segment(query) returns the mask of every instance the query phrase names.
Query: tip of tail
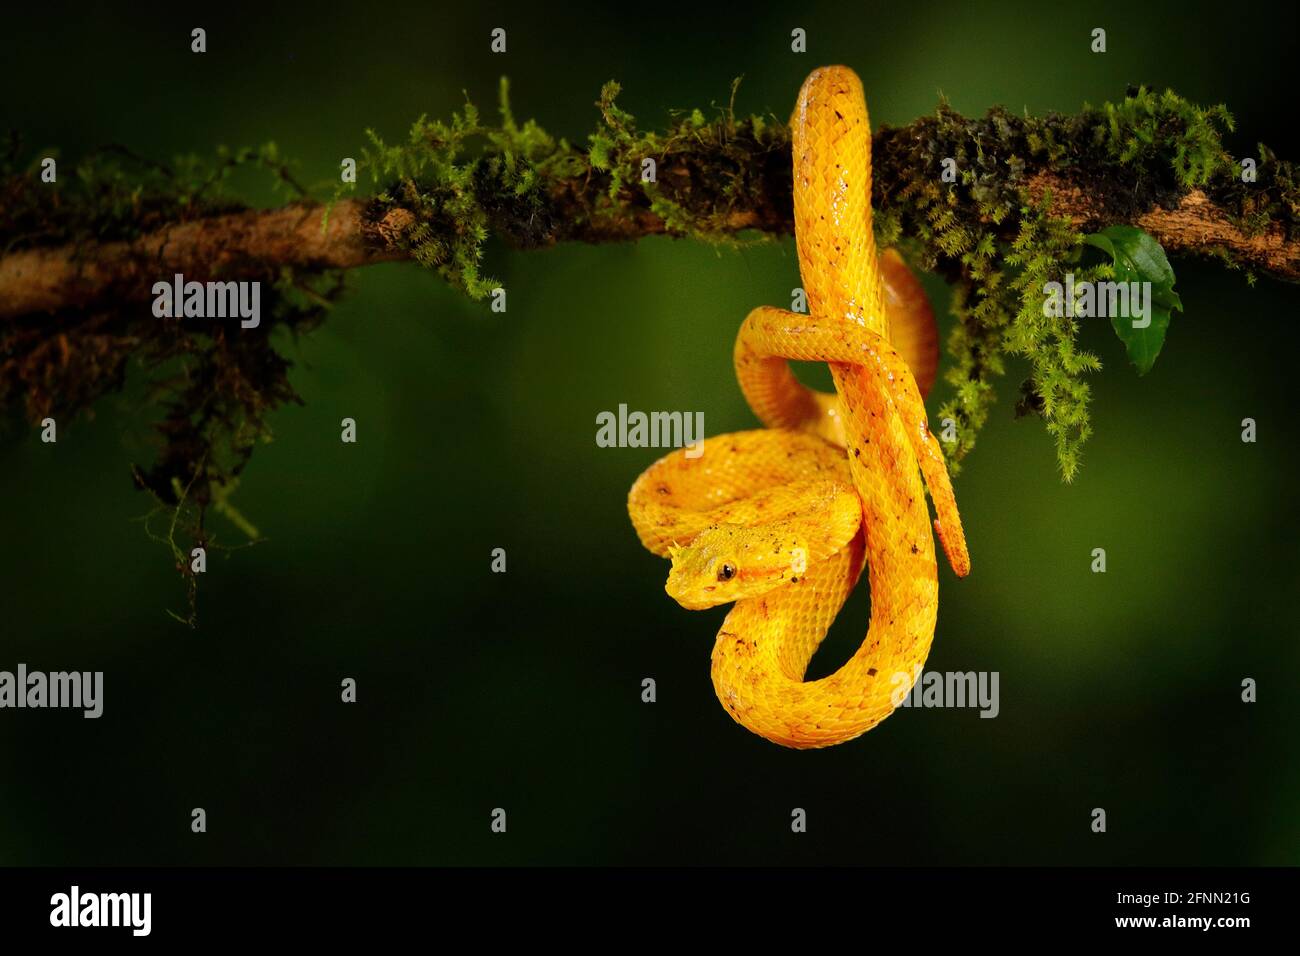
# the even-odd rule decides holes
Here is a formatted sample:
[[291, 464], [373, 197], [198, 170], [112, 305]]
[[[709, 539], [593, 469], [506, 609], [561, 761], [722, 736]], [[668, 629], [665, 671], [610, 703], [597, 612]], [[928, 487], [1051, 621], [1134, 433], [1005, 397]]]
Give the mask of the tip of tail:
[[971, 572], [971, 561], [963, 532], [959, 526], [954, 534], [949, 534], [937, 517], [933, 522], [934, 529], [951, 567], [957, 577], [966, 577]]

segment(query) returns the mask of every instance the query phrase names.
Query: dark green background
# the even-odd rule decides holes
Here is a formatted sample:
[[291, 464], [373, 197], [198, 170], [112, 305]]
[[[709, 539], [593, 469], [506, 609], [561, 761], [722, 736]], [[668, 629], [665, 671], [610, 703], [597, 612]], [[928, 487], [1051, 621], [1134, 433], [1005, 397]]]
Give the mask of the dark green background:
[[[704, 410], [709, 434], [755, 426], [731, 374], [731, 339], [753, 305], [786, 303], [799, 278], [791, 241], [729, 251], [659, 238], [632, 245], [489, 252], [488, 270], [509, 288], [509, 313], [497, 316], [410, 264], [354, 272], [350, 293], [319, 333], [289, 348], [305, 404], [274, 416], [275, 442], [257, 451], [237, 500], [269, 540], [210, 562], [195, 633], [169, 620], [184, 594], [167, 554], [134, 521], [150, 504], [129, 482], [128, 464], [151, 454], [139, 379], [47, 446], [22, 425], [0, 450], [0, 668], [104, 670], [106, 716], [95, 722], [67, 712], [0, 711], [0, 862], [7, 863], [1262, 863], [1300, 863], [1295, 359], [1300, 291], [1176, 259], [1183, 303], [1154, 372], [1139, 381], [1103, 319], [1083, 333], [1107, 367], [1094, 377], [1093, 437], [1078, 482], [1062, 486], [1042, 424], [1011, 418], [1019, 367], [956, 486], [975, 565], [966, 581], [942, 571], [940, 616], [930, 669], [1000, 671], [1001, 716], [982, 721], [973, 710], [903, 711], [858, 741], [823, 752], [787, 752], [735, 726], [712, 696], [708, 656], [722, 612], [686, 613], [662, 593], [666, 564], [641, 550], [624, 513], [627, 487], [658, 451], [596, 448], [594, 415], [614, 408]], [[152, 157], [274, 140], [317, 182], [358, 152], [366, 125], [396, 140], [419, 112], [446, 117], [468, 95], [490, 109], [501, 72], [512, 76], [516, 113], [579, 141], [592, 126], [600, 83], [620, 79], [626, 107], [654, 126], [673, 108], [725, 103], [731, 78], [744, 73], [738, 108], [785, 117], [809, 68], [843, 61], [863, 76], [875, 123], [902, 123], [932, 109], [940, 91], [968, 115], [998, 103], [1042, 113], [1120, 97], [1129, 82], [1172, 87], [1197, 102], [1226, 101], [1238, 118], [1237, 153], [1264, 139], [1285, 156], [1300, 156], [1294, 125], [1295, 15], [1246, 6], [1129, 2], [1076, 5], [725, 6], [626, 4], [609, 9], [360, 4], [199, 15], [20, 6], [5, 14], [2, 125], [62, 149], [64, 174], [86, 148], [116, 141]], [[864, 592], [839, 619], [813, 672], [826, 674], [856, 648], [868, 620]], [[509, 54], [488, 55], [488, 30], [509, 29]], [[274, 204], [263, 177], [249, 176], [245, 196]], [[208, 29], [208, 54], [188, 53], [191, 27]], [[338, 702], [342, 677], [359, 680], [359, 704]], [[791, 27], [808, 30], [810, 53], [789, 53]], [[1108, 28], [1109, 53], [1088, 52], [1092, 27]], [[489, 574], [489, 551], [508, 549], [508, 574]], [[359, 444], [338, 441], [343, 416], [359, 421]], [[489, 812], [507, 808], [509, 834], [489, 833]], [[1259, 680], [1259, 703], [1240, 703], [1242, 678]], [[1089, 572], [1092, 548], [1107, 548], [1109, 573]], [[194, 806], [207, 808], [209, 833], [189, 832]], [[644, 676], [658, 680], [659, 703], [639, 702]], [[789, 832], [794, 806], [808, 810], [808, 834]], [[1107, 834], [1090, 833], [1090, 810], [1108, 810]], [[1258, 444], [1238, 438], [1245, 416], [1258, 420]], [[946, 329], [946, 287], [928, 282]]]

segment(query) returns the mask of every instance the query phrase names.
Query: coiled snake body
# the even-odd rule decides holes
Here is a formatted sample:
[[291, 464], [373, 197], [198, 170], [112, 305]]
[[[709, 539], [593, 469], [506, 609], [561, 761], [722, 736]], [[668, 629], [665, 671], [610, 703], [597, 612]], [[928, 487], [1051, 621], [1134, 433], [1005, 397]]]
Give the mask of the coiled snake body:
[[[918, 378], [928, 391], [938, 363], [933, 315], [918, 282], [893, 250], [877, 257], [871, 224], [870, 129], [861, 83], [848, 67], [816, 69], [804, 82], [792, 120], [796, 241], [809, 315], [760, 306], [742, 324], [734, 349], [736, 376], [749, 405], [768, 428], [711, 437], [698, 458], [674, 452], [647, 468], [629, 492], [629, 514], [644, 546], [673, 560], [666, 590], [684, 606], [694, 609], [735, 602], [715, 640], [711, 674], [718, 698], [736, 721], [773, 742], [796, 748], [825, 747], [857, 737], [890, 715], [928, 656], [937, 616], [937, 566], [921, 475], [935, 500], [935, 529], [957, 575], [969, 573], [969, 558], [946, 466], [928, 426]], [[804, 682], [805, 668], [861, 573], [864, 559], [870, 572], [871, 618], [867, 637], [851, 659], [828, 678]], [[787, 360], [829, 362], [836, 394], [814, 392], [795, 379]]]

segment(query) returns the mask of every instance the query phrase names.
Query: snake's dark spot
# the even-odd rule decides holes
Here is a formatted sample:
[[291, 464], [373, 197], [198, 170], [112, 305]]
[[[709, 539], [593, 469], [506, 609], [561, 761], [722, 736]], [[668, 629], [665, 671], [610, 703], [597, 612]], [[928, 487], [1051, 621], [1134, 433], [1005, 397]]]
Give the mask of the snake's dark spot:
[[861, 453], [860, 449], [856, 448], [854, 450], [854, 456], [856, 457], [860, 457], [860, 453]]
[[868, 669], [868, 676], [874, 677], [878, 674], [877, 670], [873, 667]]
[[919, 547], [914, 543], [911, 547], [911, 554], [915, 554], [919, 553]]

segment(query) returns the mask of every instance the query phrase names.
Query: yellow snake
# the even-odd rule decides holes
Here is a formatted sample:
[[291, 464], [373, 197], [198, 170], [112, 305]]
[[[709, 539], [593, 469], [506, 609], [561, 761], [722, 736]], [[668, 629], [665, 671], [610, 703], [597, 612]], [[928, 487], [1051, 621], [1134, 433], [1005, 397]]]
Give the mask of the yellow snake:
[[[816, 69], [803, 84], [792, 120], [796, 243], [809, 312], [805, 315], [762, 306], [749, 313], [733, 349], [737, 378], [750, 407], [768, 428], [710, 437], [698, 458], [676, 451], [656, 462], [637, 479], [629, 494], [629, 514], [644, 547], [673, 561], [666, 590], [691, 610], [733, 602], [712, 652], [712, 678], [718, 698], [737, 722], [771, 741], [794, 748], [818, 748], [853, 739], [888, 716], [919, 674], [932, 640], [937, 614], [937, 566], [921, 475], [929, 486], [937, 515], [933, 525], [958, 576], [969, 573], [969, 557], [946, 466], [928, 425], [921, 392], [933, 383], [938, 357], [933, 315], [920, 285], [893, 249], [877, 257], [871, 222], [870, 126], [861, 83], [853, 70], [838, 66]], [[865, 641], [845, 666], [821, 680], [803, 681], [808, 663], [861, 573], [864, 557], [869, 570], [872, 615]], [[797, 381], [787, 360], [829, 362], [836, 393], [817, 393]]]

